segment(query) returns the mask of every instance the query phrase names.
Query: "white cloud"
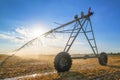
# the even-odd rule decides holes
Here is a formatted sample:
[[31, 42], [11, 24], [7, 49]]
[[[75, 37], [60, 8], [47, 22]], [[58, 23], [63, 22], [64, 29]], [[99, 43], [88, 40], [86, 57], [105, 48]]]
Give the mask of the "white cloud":
[[30, 37], [28, 36], [30, 32], [31, 31], [27, 28], [18, 28], [14, 30], [16, 31], [15, 32], [19, 34], [20, 36], [25, 37]]
[[[10, 32], [7, 32], [3, 34], [4, 33], [0, 34], [0, 39], [5, 39], [9, 40], [13, 42], [20, 43], [24, 43], [22, 42], [26, 43], [31, 40], [40, 35], [46, 32], [47, 31], [49, 31], [47, 29], [43, 29], [43, 26], [42, 28], [40, 27], [26, 27], [28, 28], [24, 27], [19, 27], [18, 29], [17, 27], [14, 31]], [[48, 47], [48, 51], [51, 50], [55, 49], [54, 50], [54, 51], [61, 50], [63, 50], [65, 45], [66, 45], [66, 43], [69, 37], [68, 35], [63, 36], [63, 35], [58, 34], [54, 35], [56, 36], [56, 39], [45, 38], [45, 36], [43, 39], [43, 37], [35, 43], [35, 47], [37, 43], [38, 44], [37, 42], [41, 43], [40, 42], [41, 40], [43, 44], [44, 45], [40, 47], [39, 45], [39, 50], [40, 48], [44, 50], [46, 49], [46, 47]], [[77, 45], [87, 45], [83, 42], [79, 42], [77, 39], [74, 44]], [[45, 46], [45, 49], [42, 48], [44, 48]], [[27, 46], [29, 46], [28, 44]]]
[[0, 39], [5, 39], [10, 40], [10, 41], [19, 43], [23, 42], [27, 42], [42, 34], [47, 31], [48, 30], [46, 30], [39, 26], [40, 27], [36, 26], [33, 26], [35, 27], [21, 27], [17, 28], [13, 31], [9, 32], [6, 32], [0, 33]]
[[40, 26], [39, 27], [37, 26], [33, 26], [35, 27], [30, 27], [24, 28], [26, 27], [22, 28], [24, 27], [18, 28], [16, 28], [15, 31], [19, 36], [25, 39], [25, 41], [28, 41], [34, 38], [39, 36], [47, 31], [48, 30]]
[[23, 41], [23, 38], [14, 36], [12, 35], [0, 34], [0, 39], [7, 39], [12, 41], [19, 42]]

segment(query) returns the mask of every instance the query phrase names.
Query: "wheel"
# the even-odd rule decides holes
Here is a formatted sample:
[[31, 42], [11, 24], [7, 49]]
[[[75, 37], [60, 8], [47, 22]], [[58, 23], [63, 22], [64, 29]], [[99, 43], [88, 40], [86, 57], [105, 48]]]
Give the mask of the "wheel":
[[101, 65], [106, 66], [108, 61], [108, 57], [106, 53], [104, 52], [102, 52], [99, 56], [98, 58], [100, 66]]
[[72, 62], [71, 55], [70, 57], [69, 53], [63, 52], [59, 52], [61, 53], [57, 54], [54, 60], [54, 66], [57, 71], [58, 72], [62, 72], [69, 71], [70, 67], [71, 69]]

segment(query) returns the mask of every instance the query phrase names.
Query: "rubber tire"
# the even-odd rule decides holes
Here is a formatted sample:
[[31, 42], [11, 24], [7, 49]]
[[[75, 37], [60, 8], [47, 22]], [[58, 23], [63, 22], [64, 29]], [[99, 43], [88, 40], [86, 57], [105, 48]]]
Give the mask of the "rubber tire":
[[[54, 66], [58, 73], [59, 72], [64, 72], [69, 71], [70, 67], [71, 69], [72, 62], [71, 55], [70, 57], [69, 53], [65, 52], [61, 52], [57, 54], [54, 60]], [[67, 61], [67, 65], [66, 65], [63, 67], [61, 67], [60, 63], [62, 59], [65, 59]]]
[[106, 53], [104, 52], [103, 52], [99, 55], [98, 60], [100, 65], [105, 66], [106, 66], [108, 61], [108, 57]]

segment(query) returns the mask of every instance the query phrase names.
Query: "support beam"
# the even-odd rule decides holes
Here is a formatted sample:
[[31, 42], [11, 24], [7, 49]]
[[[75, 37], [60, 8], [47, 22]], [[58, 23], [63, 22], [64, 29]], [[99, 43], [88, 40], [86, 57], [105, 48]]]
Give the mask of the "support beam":
[[93, 58], [97, 58], [97, 56], [84, 56], [82, 57], [70, 57], [73, 59], [86, 59]]

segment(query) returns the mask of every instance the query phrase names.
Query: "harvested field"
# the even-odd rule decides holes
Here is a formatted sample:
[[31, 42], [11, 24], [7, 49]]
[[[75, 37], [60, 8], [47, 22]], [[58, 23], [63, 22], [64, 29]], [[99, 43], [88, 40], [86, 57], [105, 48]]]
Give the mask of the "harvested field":
[[[69, 72], [61, 73], [57, 73], [54, 68], [53, 64], [54, 56], [42, 56], [38, 59], [23, 59], [19, 57], [13, 57], [10, 59], [8, 61], [1, 69], [0, 67], [0, 79], [5, 79], [7, 80], [7, 78], [10, 79], [27, 80], [120, 80], [120, 55], [109, 55], [109, 61], [107, 66], [103, 66], [99, 65], [97, 58], [89, 59], [79, 59], [73, 60], [73, 63], [70, 71]], [[1, 62], [4, 56], [0, 56]], [[33, 76], [28, 76], [31, 75]], [[27, 77], [24, 77], [25, 76]]]

